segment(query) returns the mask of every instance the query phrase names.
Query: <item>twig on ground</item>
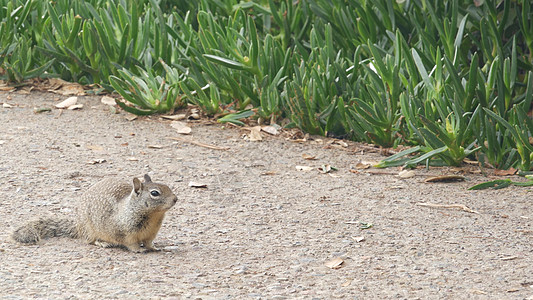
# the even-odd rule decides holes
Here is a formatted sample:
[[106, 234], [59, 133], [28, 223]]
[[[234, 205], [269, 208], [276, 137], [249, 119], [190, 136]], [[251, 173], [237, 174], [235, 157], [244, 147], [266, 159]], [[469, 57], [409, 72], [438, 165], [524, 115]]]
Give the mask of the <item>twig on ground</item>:
[[451, 204], [447, 205], [430, 203], [416, 203], [416, 205], [433, 208], [455, 209], [459, 209], [466, 212], [472, 213], [479, 214], [478, 212], [471, 209], [464, 205], [460, 204]]
[[228, 147], [223, 147], [207, 144], [201, 142], [183, 138], [175, 137], [169, 137], [169, 139], [188, 143], [202, 147], [203, 147], [215, 150], [226, 150], [231, 149]]

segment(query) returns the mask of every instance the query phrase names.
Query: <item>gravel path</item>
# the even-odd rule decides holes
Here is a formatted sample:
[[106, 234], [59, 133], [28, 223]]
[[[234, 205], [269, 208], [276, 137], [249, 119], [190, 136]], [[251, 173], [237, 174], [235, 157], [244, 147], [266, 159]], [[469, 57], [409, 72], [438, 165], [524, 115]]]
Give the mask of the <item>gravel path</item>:
[[[35, 92], [29, 94], [0, 92], [0, 102], [12, 105], [0, 109], [0, 225], [0, 299], [11, 299], [356, 299], [533, 299], [533, 216], [531, 188], [514, 187], [498, 190], [468, 191], [468, 187], [488, 179], [468, 173], [466, 182], [429, 184], [423, 182], [426, 174], [452, 174], [455, 170], [447, 168], [418, 169], [414, 178], [401, 179], [393, 175], [371, 175], [367, 169], [352, 173], [359, 161], [377, 161], [382, 158], [353, 143], [346, 148], [330, 143], [330, 139], [300, 143], [263, 134], [263, 141], [253, 142], [243, 138], [249, 131], [205, 122], [191, 123], [193, 140], [229, 148], [229, 150], [215, 150], [169, 139], [178, 135], [168, 121], [153, 117], [128, 121], [128, 113], [114, 114], [95, 97], [79, 97], [84, 109], [34, 113], [35, 108], [51, 107], [66, 97]], [[154, 180], [170, 184], [180, 200], [169, 212], [154, 243], [164, 251], [139, 255], [120, 249], [105, 249], [67, 238], [50, 239], [33, 246], [18, 245], [8, 237], [17, 225], [39, 216], [72, 216], [77, 197], [92, 184], [106, 176], [122, 176], [128, 180], [148, 172]], [[425, 202], [440, 204], [462, 204], [478, 213], [416, 205]], [[295, 166], [319, 167], [326, 163], [339, 169], [324, 175], [316, 170], [298, 171]], [[343, 263], [336, 269], [325, 266], [334, 259]], [[207, 188], [188, 187], [191, 181], [207, 184]], [[302, 154], [316, 156], [318, 160], [303, 160]], [[361, 222], [373, 224], [370, 229], [361, 229]], [[388, 169], [384, 172], [397, 173], [398, 169]]]

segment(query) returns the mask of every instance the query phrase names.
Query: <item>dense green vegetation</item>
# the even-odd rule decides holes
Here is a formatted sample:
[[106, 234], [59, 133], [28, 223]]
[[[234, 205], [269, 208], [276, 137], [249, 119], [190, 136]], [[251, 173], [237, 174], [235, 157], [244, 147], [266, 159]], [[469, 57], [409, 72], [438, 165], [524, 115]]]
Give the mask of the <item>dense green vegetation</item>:
[[208, 115], [224, 116], [222, 120], [238, 123], [241, 118], [250, 117], [272, 122], [285, 118], [293, 125], [313, 134], [338, 136], [388, 147], [402, 144], [414, 147], [382, 162], [381, 166], [424, 163], [458, 165], [469, 155], [499, 168], [515, 167], [524, 170], [532, 169], [533, 147], [530, 142], [533, 122], [528, 115], [533, 97], [533, 14], [529, 0], [281, 0], [238, 1], [234, 0], [173, 1], [77, 0], [0, 0], [0, 76], [16, 85], [31, 77], [53, 76], [86, 84], [95, 83], [120, 94], [129, 104], [119, 103], [126, 111], [141, 114], [170, 111], [189, 102], [199, 105]]

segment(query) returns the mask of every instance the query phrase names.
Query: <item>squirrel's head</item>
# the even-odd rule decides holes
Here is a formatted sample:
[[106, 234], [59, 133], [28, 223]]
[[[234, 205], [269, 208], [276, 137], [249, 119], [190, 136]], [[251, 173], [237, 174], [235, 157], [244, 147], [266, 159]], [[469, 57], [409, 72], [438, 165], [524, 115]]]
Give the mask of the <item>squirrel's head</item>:
[[154, 210], [160, 210], [165, 211], [171, 208], [177, 202], [177, 198], [168, 186], [161, 184], [153, 182], [147, 173], [144, 177], [144, 183], [137, 178], [133, 178], [133, 191], [132, 193], [137, 199], [140, 203], [138, 204], [144, 205], [147, 209]]

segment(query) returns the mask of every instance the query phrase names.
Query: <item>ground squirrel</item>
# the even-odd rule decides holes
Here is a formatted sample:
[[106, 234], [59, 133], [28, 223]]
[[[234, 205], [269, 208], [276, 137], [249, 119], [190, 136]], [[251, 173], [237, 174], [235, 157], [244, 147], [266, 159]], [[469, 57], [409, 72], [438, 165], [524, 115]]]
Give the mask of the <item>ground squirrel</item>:
[[30, 222], [13, 231], [12, 238], [21, 243], [33, 244], [44, 238], [58, 236], [64, 236], [84, 239], [89, 243], [105, 247], [122, 246], [134, 252], [156, 251], [152, 243], [161, 226], [165, 212], [176, 204], [177, 198], [167, 185], [152, 182], [148, 175], [144, 175], [144, 184], [137, 178], [133, 178], [133, 186], [117, 179], [105, 179], [95, 184], [82, 195], [78, 205], [78, 214], [75, 219], [43, 218]]

